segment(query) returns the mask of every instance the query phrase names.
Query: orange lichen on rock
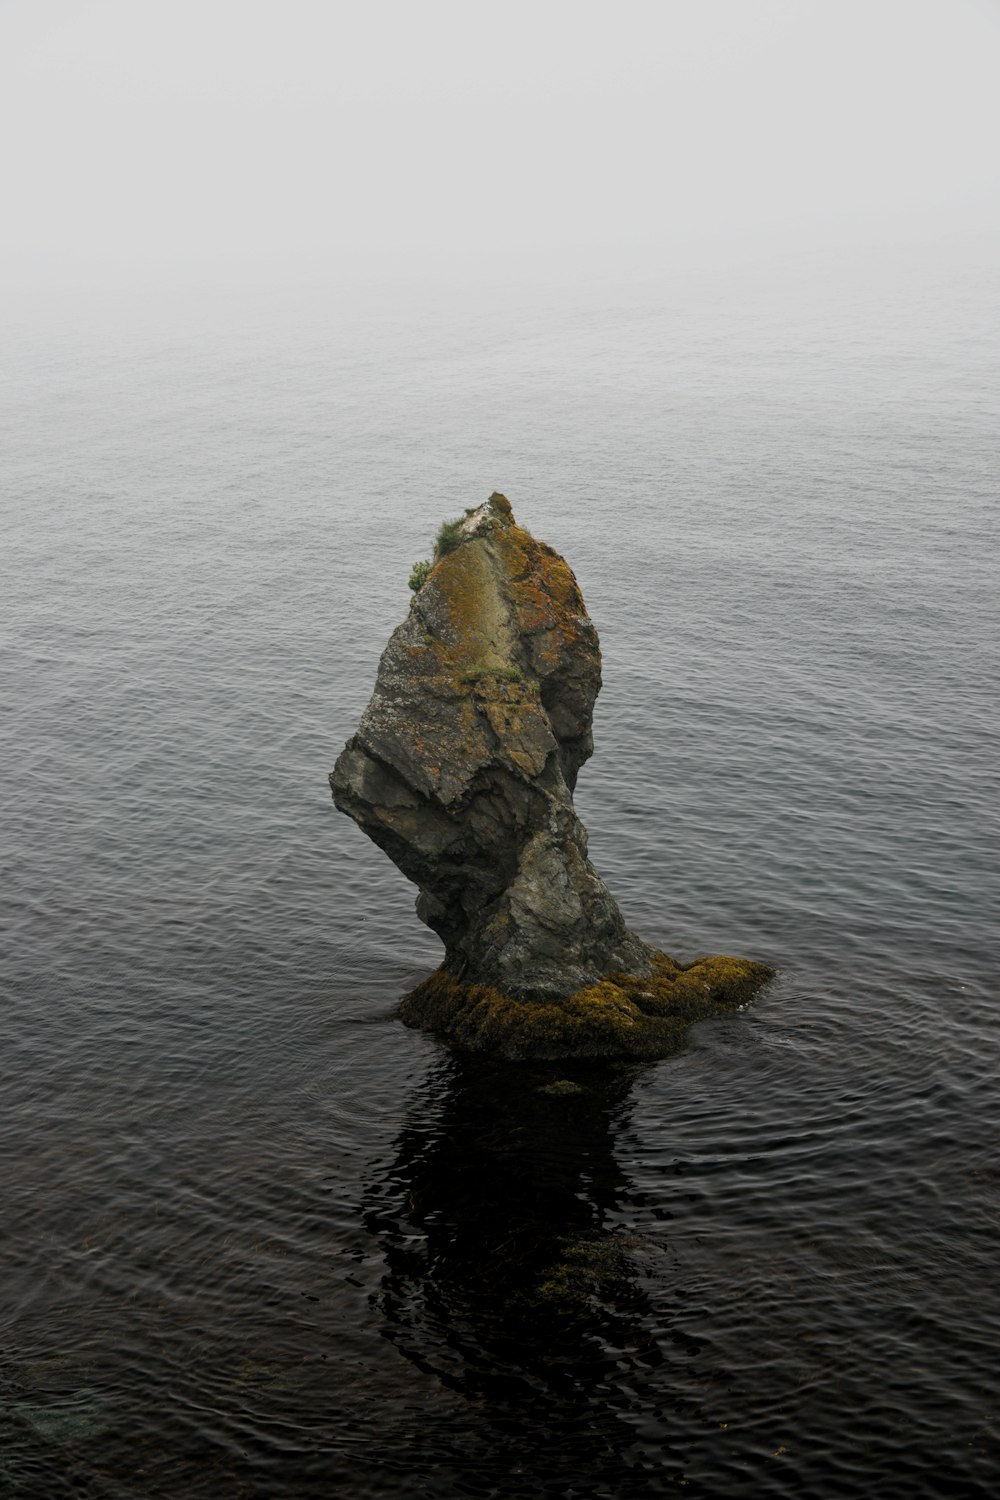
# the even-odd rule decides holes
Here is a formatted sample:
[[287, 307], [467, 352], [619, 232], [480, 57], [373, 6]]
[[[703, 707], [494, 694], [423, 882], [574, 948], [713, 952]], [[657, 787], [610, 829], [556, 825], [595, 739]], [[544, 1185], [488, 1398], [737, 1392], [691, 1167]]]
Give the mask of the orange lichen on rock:
[[727, 956], [704, 958], [683, 966], [663, 953], [654, 953], [651, 976], [611, 975], [560, 1000], [523, 1000], [505, 995], [491, 986], [461, 981], [441, 967], [405, 998], [400, 1007], [400, 1016], [409, 1026], [429, 1030], [464, 1050], [486, 1051], [509, 1060], [580, 1059], [614, 1058], [639, 1060], [660, 1057], [679, 1049], [692, 1022], [745, 1005], [775, 973], [766, 965]]
[[509, 578], [509, 597], [519, 635], [534, 642], [536, 667], [542, 672], [555, 669], [568, 651], [572, 651], [583, 634], [592, 630], [583, 599], [573, 572], [560, 554], [515, 524], [499, 535], [495, 544]]

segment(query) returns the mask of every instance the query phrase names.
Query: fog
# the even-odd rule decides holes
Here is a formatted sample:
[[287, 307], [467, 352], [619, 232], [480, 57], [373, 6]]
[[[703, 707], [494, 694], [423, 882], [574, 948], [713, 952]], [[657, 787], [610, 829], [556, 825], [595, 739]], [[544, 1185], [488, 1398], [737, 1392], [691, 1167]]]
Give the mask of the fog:
[[391, 276], [490, 265], [545, 265], [566, 273], [601, 265], [690, 263], [836, 245], [876, 246], [992, 236], [1000, 223], [1000, 5], [993, 0], [661, 0], [657, 4], [546, 0], [490, 6], [456, 2], [336, 4], [326, 0], [8, 0], [0, 6], [0, 106], [4, 161], [0, 254], [7, 297], [31, 286], [207, 275], [288, 275], [307, 268]]

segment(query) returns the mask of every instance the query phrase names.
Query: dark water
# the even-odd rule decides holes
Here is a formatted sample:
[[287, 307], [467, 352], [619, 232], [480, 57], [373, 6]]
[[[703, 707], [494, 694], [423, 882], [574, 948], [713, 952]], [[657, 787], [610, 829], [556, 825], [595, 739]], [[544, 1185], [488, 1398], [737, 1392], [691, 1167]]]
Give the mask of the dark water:
[[[1000, 1105], [997, 1076], [997, 291], [989, 261], [901, 259], [874, 268], [803, 264], [755, 281], [702, 279], [356, 307], [305, 295], [274, 308], [248, 302], [8, 322], [4, 338], [2, 746], [4, 1015], [0, 1084], [4, 1246], [0, 1495], [106, 1500], [454, 1496], [994, 1496], [1000, 1481]], [[324, 776], [369, 694], [380, 647], [407, 607], [406, 577], [442, 519], [497, 488], [575, 567], [604, 644], [606, 684], [578, 797], [597, 863], [643, 936], [681, 957], [728, 950], [768, 959], [782, 974], [751, 1011], [696, 1028], [686, 1052], [643, 1070], [562, 1072], [463, 1063], [393, 1020], [394, 1003], [438, 958], [401, 877], [329, 803]]]

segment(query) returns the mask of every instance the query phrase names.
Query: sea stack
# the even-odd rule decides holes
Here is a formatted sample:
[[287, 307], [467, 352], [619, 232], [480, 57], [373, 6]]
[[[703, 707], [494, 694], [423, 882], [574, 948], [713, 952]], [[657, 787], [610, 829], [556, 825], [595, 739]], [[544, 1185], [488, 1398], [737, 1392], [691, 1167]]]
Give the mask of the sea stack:
[[418, 887], [417, 914], [441, 936], [446, 952], [441, 968], [402, 1003], [403, 1020], [441, 1032], [460, 1045], [511, 1057], [635, 1057], [656, 1055], [676, 1046], [678, 1034], [694, 1016], [744, 1002], [772, 973], [765, 965], [728, 958], [703, 959], [683, 968], [630, 933], [613, 897], [587, 856], [587, 836], [571, 800], [578, 772], [592, 752], [591, 717], [601, 682], [601, 648], [573, 573], [562, 557], [516, 524], [507, 498], [495, 492], [487, 502], [441, 528], [433, 562], [414, 565], [410, 611], [383, 652], [371, 701], [329, 778], [334, 799]]

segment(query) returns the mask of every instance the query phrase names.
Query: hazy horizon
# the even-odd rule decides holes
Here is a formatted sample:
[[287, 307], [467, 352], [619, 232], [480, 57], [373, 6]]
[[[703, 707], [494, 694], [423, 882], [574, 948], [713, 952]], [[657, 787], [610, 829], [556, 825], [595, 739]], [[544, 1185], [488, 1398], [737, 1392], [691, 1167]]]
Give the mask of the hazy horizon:
[[302, 275], [358, 283], [535, 272], [570, 277], [741, 263], [757, 258], [838, 249], [874, 253], [911, 244], [989, 245], [1000, 230], [1000, 98], [994, 85], [1000, 59], [1000, 6], [984, 0], [838, 0], [838, 4], [774, 0], [625, 5], [512, 4], [497, 12], [455, 4], [344, 6], [296, 0], [284, 5], [182, 0], [166, 8], [105, 0], [39, 4], [0, 4], [0, 105], [7, 144], [0, 256], [8, 303], [27, 294], [232, 279], [235, 285]]

